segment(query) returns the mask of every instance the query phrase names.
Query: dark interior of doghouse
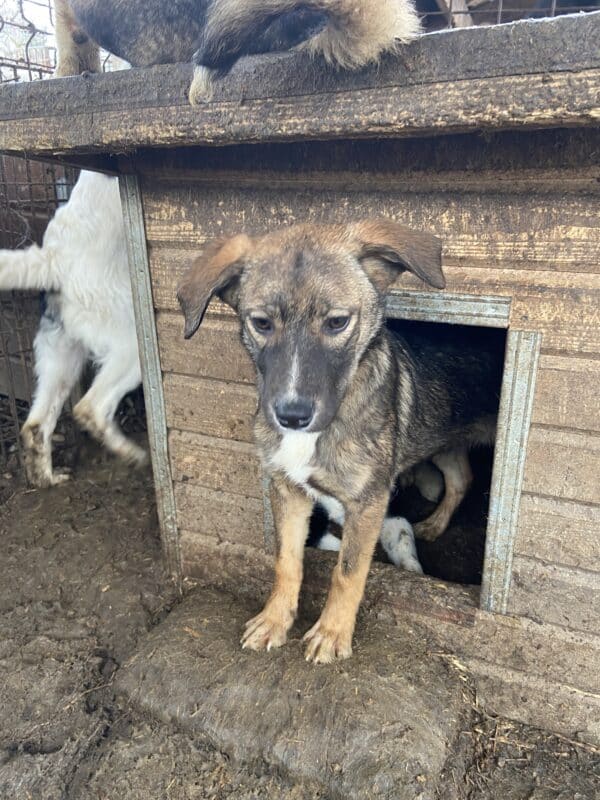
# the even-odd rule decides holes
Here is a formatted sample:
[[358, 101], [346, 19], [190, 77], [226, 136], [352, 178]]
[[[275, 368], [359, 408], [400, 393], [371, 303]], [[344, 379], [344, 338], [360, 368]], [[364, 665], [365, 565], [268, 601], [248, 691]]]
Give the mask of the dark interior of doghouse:
[[[469, 458], [473, 474], [473, 482], [466, 496], [454, 514], [445, 533], [432, 543], [416, 538], [418, 556], [425, 574], [440, 579], [458, 583], [476, 585], [481, 584], [494, 454], [494, 446], [479, 446], [470, 450]], [[419, 336], [436, 340], [441, 336], [460, 351], [463, 346], [480, 350], [502, 366], [506, 342], [506, 330], [480, 327], [389, 319], [388, 326], [397, 333], [418, 332]], [[402, 486], [399, 478], [390, 500], [391, 515], [404, 517], [414, 524], [429, 516], [438, 504], [426, 499], [415, 485]], [[308, 544], [315, 547], [327, 528], [328, 520], [324, 510], [317, 505], [313, 514]], [[499, 405], [502, 375], [501, 368], [489, 387], [497, 399], [496, 412]], [[374, 558], [386, 562], [387, 558], [379, 544]], [[431, 463], [431, 469], [440, 472]]]

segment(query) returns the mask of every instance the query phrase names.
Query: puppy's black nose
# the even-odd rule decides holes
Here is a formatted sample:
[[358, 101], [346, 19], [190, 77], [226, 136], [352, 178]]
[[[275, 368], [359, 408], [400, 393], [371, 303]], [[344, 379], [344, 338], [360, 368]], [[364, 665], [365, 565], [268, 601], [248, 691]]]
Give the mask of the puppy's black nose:
[[312, 420], [314, 412], [314, 406], [311, 400], [303, 398], [298, 398], [294, 400], [276, 401], [274, 408], [277, 419], [282, 427], [297, 430], [307, 428], [310, 424]]

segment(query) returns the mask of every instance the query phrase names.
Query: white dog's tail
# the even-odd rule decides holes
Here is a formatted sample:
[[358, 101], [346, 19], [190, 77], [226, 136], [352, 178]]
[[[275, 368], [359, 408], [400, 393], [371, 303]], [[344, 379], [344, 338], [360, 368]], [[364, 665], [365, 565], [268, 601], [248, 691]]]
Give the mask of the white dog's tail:
[[15, 290], [51, 290], [59, 288], [53, 276], [50, 261], [44, 249], [35, 244], [25, 249], [19, 250], [0, 250], [0, 290], [4, 291]]
[[321, 54], [330, 64], [346, 69], [355, 69], [377, 61], [384, 52], [396, 49], [398, 45], [414, 39], [421, 31], [421, 24], [412, 0], [213, 0], [207, 18], [203, 39], [194, 58], [196, 69], [189, 99], [194, 103], [209, 99], [211, 91], [211, 73], [225, 72], [243, 55], [287, 50], [301, 43], [313, 54]]

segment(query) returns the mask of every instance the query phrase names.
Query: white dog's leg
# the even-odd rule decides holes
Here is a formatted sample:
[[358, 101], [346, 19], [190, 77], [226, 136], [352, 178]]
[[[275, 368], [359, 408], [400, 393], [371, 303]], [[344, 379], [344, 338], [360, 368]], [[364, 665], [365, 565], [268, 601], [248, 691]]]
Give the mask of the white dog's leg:
[[417, 554], [412, 526], [404, 517], [386, 517], [381, 530], [380, 541], [390, 561], [398, 567], [421, 574], [423, 573]]
[[140, 465], [146, 462], [147, 458], [145, 451], [125, 436], [114, 419], [117, 408], [124, 395], [136, 388], [142, 381], [136, 342], [135, 352], [113, 352], [100, 368], [89, 390], [75, 407], [74, 415], [79, 424], [112, 452], [130, 463]]
[[62, 482], [69, 478], [67, 474], [53, 472], [52, 463], [52, 437], [61, 410], [73, 387], [80, 376], [86, 359], [86, 354], [82, 346], [68, 337], [60, 321], [44, 316], [34, 342], [36, 383], [36, 390], [30, 412], [21, 432], [24, 449], [25, 466], [28, 479], [31, 484], [40, 488], [51, 486]]
[[[380, 533], [380, 542], [389, 559], [395, 566], [421, 574], [423, 573], [417, 554], [412, 526], [404, 517], [386, 517]], [[341, 545], [341, 540], [328, 529], [317, 544], [317, 549], [339, 552]]]

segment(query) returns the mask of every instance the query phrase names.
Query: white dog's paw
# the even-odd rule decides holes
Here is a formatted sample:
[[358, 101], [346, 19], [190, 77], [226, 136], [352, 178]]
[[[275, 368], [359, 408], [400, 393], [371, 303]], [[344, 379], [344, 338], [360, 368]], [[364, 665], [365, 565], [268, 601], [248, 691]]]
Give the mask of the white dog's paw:
[[331, 532], [327, 531], [320, 539], [317, 544], [317, 548], [321, 550], [331, 551], [335, 552], [339, 552], [341, 547], [341, 540]]
[[382, 546], [391, 562], [396, 566], [420, 574], [424, 574], [417, 555], [412, 525], [405, 518], [399, 517], [387, 517], [383, 524], [380, 536]]

